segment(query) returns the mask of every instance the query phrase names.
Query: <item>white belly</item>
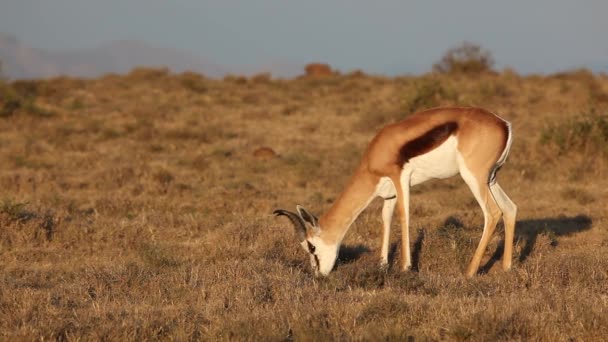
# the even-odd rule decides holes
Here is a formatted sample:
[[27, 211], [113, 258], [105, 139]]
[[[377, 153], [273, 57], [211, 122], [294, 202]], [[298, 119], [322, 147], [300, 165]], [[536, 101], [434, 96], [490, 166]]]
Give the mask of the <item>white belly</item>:
[[403, 167], [404, 171], [410, 173], [410, 185], [413, 186], [434, 178], [442, 179], [454, 176], [459, 173], [459, 167], [457, 159], [458, 152], [457, 147], [457, 137], [451, 136], [438, 147], [429, 152], [410, 159]]
[[[456, 137], [450, 136], [445, 142], [435, 149], [425, 154], [413, 158], [404, 164], [402, 174], [402, 181], [406, 180], [409, 176], [410, 182], [410, 186], [414, 186], [430, 179], [436, 178], [441, 179], [452, 177], [459, 173], [459, 169], [457, 143]], [[396, 195], [396, 190], [394, 185], [389, 177], [382, 177], [377, 186], [374, 196], [379, 196], [387, 199]]]

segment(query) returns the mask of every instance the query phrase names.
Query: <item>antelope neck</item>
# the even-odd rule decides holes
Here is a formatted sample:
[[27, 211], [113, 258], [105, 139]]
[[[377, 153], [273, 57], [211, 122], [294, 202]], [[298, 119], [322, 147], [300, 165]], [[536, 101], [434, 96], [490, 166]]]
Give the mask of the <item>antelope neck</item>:
[[368, 205], [374, 197], [377, 186], [380, 178], [360, 169], [351, 179], [345, 190], [341, 194], [328, 211], [320, 218], [321, 236], [326, 243], [340, 243], [346, 233], [354, 221], [358, 216]]

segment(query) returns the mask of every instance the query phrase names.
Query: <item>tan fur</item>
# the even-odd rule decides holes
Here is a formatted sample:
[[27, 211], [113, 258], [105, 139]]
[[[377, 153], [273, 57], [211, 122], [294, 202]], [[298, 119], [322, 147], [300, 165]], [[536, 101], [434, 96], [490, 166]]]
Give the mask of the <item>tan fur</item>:
[[[502, 215], [501, 209], [494, 199], [487, 183], [489, 174], [506, 147], [508, 135], [507, 123], [503, 120], [485, 109], [477, 108], [449, 107], [432, 109], [416, 113], [399, 122], [388, 125], [381, 129], [369, 145], [358, 168], [344, 191], [325, 215], [320, 218], [321, 238], [328, 243], [339, 243], [356, 217], [367, 205], [381, 177], [389, 177], [396, 187], [398, 202], [402, 198], [404, 191], [410, 191], [401, 187], [400, 180], [403, 165], [399, 165], [400, 149], [409, 142], [422, 136], [434, 128], [449, 123], [456, 123], [458, 127], [455, 132], [458, 142], [457, 148], [463, 158], [467, 168], [475, 177], [478, 183], [470, 186], [478, 186], [482, 201], [480, 205], [489, 216], [484, 225], [485, 233], [466, 274], [471, 275], [477, 271], [481, 258], [496, 224]], [[504, 268], [510, 267], [514, 221], [514, 217], [508, 219], [506, 232], [510, 241], [505, 242], [505, 255], [509, 260], [503, 260]], [[408, 215], [403, 205], [398, 205], [402, 230], [407, 233]], [[402, 250], [409, 250], [409, 234], [402, 233]], [[409, 256], [402, 252], [402, 269], [409, 269]]]
[[322, 231], [321, 238], [328, 243], [335, 243], [341, 240], [349, 226], [355, 219], [357, 214], [366, 206], [367, 202], [374, 192], [380, 176], [370, 172], [367, 166], [362, 162], [359, 167], [351, 178], [346, 188], [328, 211], [319, 220]]

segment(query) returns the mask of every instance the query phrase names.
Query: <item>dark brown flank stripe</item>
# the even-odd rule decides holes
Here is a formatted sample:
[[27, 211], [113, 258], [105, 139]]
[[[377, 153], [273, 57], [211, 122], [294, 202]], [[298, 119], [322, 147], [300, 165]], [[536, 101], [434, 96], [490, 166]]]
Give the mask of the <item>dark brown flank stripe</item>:
[[450, 135], [454, 134], [458, 128], [458, 124], [455, 122], [448, 122], [435, 127], [419, 137], [410, 141], [403, 145], [399, 151], [399, 156], [397, 162], [399, 166], [402, 166], [412, 158], [428, 152], [437, 147], [446, 140], [447, 140]]

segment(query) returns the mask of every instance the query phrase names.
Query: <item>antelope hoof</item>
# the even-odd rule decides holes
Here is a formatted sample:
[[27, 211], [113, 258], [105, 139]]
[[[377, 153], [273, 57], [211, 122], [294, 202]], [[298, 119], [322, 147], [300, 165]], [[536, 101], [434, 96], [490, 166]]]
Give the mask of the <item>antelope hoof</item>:
[[475, 270], [470, 270], [466, 272], [466, 278], [470, 279], [474, 277], [477, 273], [477, 271]]

